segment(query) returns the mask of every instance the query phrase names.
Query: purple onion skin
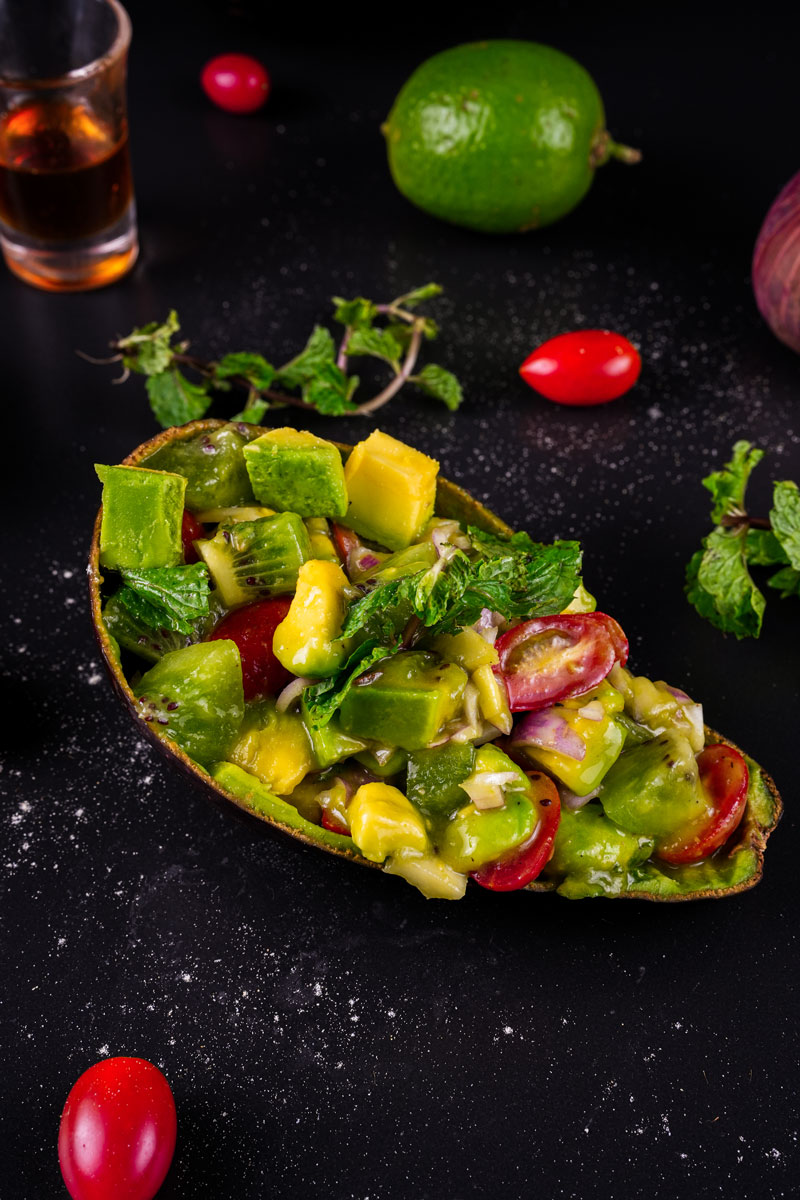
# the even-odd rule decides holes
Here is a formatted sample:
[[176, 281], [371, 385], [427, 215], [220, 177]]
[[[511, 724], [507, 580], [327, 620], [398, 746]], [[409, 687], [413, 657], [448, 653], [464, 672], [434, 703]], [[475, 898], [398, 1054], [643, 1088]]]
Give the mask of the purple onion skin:
[[754, 252], [752, 278], [756, 302], [762, 316], [777, 337], [796, 352], [800, 353], [800, 171], [781, 190], [768, 212], [757, 239]]

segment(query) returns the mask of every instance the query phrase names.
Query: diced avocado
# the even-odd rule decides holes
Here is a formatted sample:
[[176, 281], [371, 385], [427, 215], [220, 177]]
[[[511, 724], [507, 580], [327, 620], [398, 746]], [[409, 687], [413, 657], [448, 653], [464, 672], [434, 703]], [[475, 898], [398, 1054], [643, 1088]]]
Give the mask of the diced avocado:
[[103, 608], [102, 617], [107, 631], [123, 647], [149, 662], [155, 663], [167, 653], [203, 640], [211, 631], [224, 612], [219, 594], [213, 591], [209, 597], [209, 614], [195, 621], [192, 633], [187, 635], [165, 629], [155, 630], [137, 619], [126, 605], [120, 602], [116, 594], [110, 597]]
[[306, 528], [308, 532], [312, 556], [314, 558], [337, 563], [341, 561], [334, 545], [328, 520], [319, 516], [305, 519]]
[[347, 655], [347, 644], [340, 636], [348, 605], [348, 594], [352, 592], [347, 578], [338, 564], [318, 559], [310, 559], [299, 567], [296, 590], [285, 618], [276, 628], [273, 641], [273, 650], [280, 663], [288, 670], [299, 676], [325, 677], [334, 674], [342, 664]]
[[238, 735], [244, 714], [244, 702], [240, 656], [236, 644], [228, 639], [194, 644], [168, 653], [142, 677], [136, 688], [140, 716], [157, 733], [176, 742], [191, 758], [204, 765], [226, 756]]
[[357, 444], [345, 464], [345, 474], [349, 503], [345, 522], [361, 535], [395, 550], [402, 550], [418, 537], [433, 514], [436, 492], [437, 462], [415, 449], [376, 429], [363, 441]]
[[250, 522], [241, 522], [219, 528], [212, 539], [197, 540], [196, 548], [208, 568], [225, 604], [230, 608], [242, 605], [263, 597], [290, 593], [295, 589], [300, 568], [310, 557], [310, 546], [306, 529], [300, 517], [293, 513], [282, 513]]
[[495, 675], [491, 666], [484, 665], [477, 668], [471, 675], [471, 682], [477, 691], [479, 711], [484, 720], [506, 735], [512, 731], [513, 720], [509, 705], [507, 692], [504, 683]]
[[311, 741], [314, 756], [318, 769], [325, 769], [364, 750], [365, 740], [349, 736], [341, 728], [335, 716], [327, 725], [317, 728], [306, 720], [306, 725]]
[[288, 795], [317, 766], [309, 734], [300, 715], [290, 711], [278, 712], [273, 699], [249, 705], [239, 738], [226, 756], [229, 760], [254, 775], [279, 795]]
[[446, 722], [456, 714], [467, 680], [465, 672], [453, 664], [445, 664], [435, 655], [419, 651], [407, 651], [382, 661], [358, 679], [346, 695], [340, 711], [341, 725], [346, 732], [413, 751], [429, 745]]
[[355, 845], [349, 837], [331, 832], [311, 822], [301, 815], [291, 803], [274, 795], [266, 785], [238, 766], [228, 762], [215, 762], [210, 769], [211, 776], [220, 786], [242, 801], [255, 813], [267, 816], [278, 823], [298, 831], [318, 843], [338, 849], [355, 850]]
[[475, 755], [473, 746], [469, 743], [462, 744], [450, 742], [438, 747], [415, 751], [409, 756], [406, 788], [409, 799], [427, 816], [435, 819], [448, 818], [456, 811], [468, 803], [468, 796], [459, 785], [472, 773]]
[[128, 569], [179, 565], [183, 559], [181, 532], [184, 507], [185, 480], [180, 475], [137, 467], [96, 465], [95, 469], [103, 484], [100, 542], [100, 565], [115, 569]]
[[563, 611], [566, 613], [575, 613], [577, 614], [597, 611], [597, 602], [595, 597], [580, 583], [576, 589], [570, 604]]
[[365, 767], [369, 772], [382, 778], [390, 778], [404, 771], [408, 762], [408, 753], [398, 747], [384, 746], [373, 746], [354, 755], [355, 760]]
[[528, 839], [535, 829], [537, 817], [532, 801], [523, 790], [507, 793], [503, 807], [481, 810], [471, 803], [459, 810], [445, 826], [438, 842], [438, 851], [445, 862], [458, 872], [467, 873], [496, 860]]
[[384, 869], [387, 874], [400, 876], [417, 889], [428, 899], [445, 899], [456, 900], [464, 897], [468, 880], [467, 875], [455, 871], [438, 856], [430, 853], [423, 854], [413, 850], [404, 849], [395, 852], [387, 859]]
[[386, 857], [398, 851], [411, 850], [426, 854], [430, 848], [427, 832], [419, 812], [400, 790], [384, 782], [373, 782], [361, 786], [349, 804], [347, 814], [353, 839], [364, 857], [375, 862], [383, 862]]
[[600, 801], [607, 815], [620, 827], [632, 833], [660, 840], [712, 815], [707, 798], [700, 782], [697, 763], [688, 740], [675, 732], [667, 731], [648, 742], [626, 748], [605, 777], [600, 794]]
[[491, 666], [499, 662], [498, 652], [476, 629], [466, 628], [454, 634], [441, 634], [432, 643], [434, 650], [446, 661], [456, 663], [469, 673], [485, 665]]
[[343, 465], [339, 450], [331, 443], [308, 432], [284, 428], [268, 431], [245, 446], [244, 455], [254, 493], [259, 501], [281, 511], [292, 511], [303, 517], [343, 517], [347, 510], [347, 495]]
[[584, 748], [585, 754], [581, 760], [564, 753], [527, 744], [522, 745], [526, 757], [552, 774], [576, 795], [583, 796], [594, 790], [601, 782], [619, 756], [625, 743], [625, 732], [617, 720], [623, 705], [623, 695], [604, 681], [592, 691], [554, 705], [550, 711], [556, 719], [565, 721], [571, 732], [577, 735]]
[[242, 451], [254, 433], [242, 432], [241, 428], [228, 425], [214, 432], [202, 432], [188, 438], [169, 440], [146, 460], [147, 466], [183, 475], [187, 481], [185, 503], [192, 512], [242, 505], [253, 505], [254, 499]]
[[598, 803], [592, 802], [575, 811], [562, 806], [561, 818], [555, 841], [553, 856], [545, 871], [547, 876], [561, 879], [574, 876], [586, 879], [596, 872], [624, 872], [646, 860], [652, 852], [654, 844], [652, 839], [628, 832], [620, 828], [605, 814]]

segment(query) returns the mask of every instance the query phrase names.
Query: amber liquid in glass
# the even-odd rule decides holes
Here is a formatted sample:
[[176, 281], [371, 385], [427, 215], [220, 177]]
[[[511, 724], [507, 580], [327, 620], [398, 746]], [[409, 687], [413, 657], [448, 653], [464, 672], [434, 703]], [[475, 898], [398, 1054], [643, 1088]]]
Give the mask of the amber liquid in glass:
[[116, 138], [107, 124], [85, 105], [55, 99], [34, 101], [10, 111], [0, 119], [0, 221], [10, 229], [33, 238], [56, 242], [87, 238], [109, 228], [123, 216], [133, 196], [127, 128]]

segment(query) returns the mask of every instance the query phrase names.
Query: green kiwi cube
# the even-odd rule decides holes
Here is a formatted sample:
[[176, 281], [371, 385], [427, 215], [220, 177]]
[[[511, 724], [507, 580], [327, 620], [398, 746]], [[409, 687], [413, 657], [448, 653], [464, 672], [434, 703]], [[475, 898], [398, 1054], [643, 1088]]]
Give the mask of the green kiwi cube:
[[103, 484], [100, 542], [100, 566], [121, 570], [126, 569], [175, 566], [183, 561], [181, 533], [186, 480], [180, 475], [138, 467], [96, 465], [95, 469]]
[[227, 425], [215, 431], [204, 431], [187, 438], [172, 438], [145, 460], [148, 467], [183, 475], [187, 480], [185, 506], [193, 512], [253, 504], [253, 495], [243, 455], [243, 448], [254, 435], [247, 429]]
[[321, 517], [342, 518], [347, 512], [348, 500], [341, 454], [335, 445], [308, 432], [285, 428], [268, 431], [245, 446], [243, 451], [253, 490], [258, 501], [280, 511], [292, 511], [303, 517]]

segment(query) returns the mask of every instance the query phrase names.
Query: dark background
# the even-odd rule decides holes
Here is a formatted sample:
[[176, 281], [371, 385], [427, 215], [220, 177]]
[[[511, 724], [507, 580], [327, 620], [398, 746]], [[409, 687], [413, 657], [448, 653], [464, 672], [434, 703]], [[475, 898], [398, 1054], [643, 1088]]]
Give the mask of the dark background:
[[[753, 510], [767, 510], [770, 478], [800, 478], [800, 361], [774, 339], [755, 311], [748, 277], [752, 243], [774, 194], [799, 167], [796, 31], [776, 7], [536, 5], [483, 12], [431, 6], [336, 7], [320, 15], [294, 7], [135, 3], [130, 93], [132, 135], [144, 254], [132, 276], [107, 291], [72, 297], [45, 296], [0, 273], [4, 518], [2, 726], [3, 999], [1, 1196], [22, 1200], [63, 1196], [55, 1148], [59, 1115], [71, 1083], [99, 1056], [132, 1052], [159, 1063], [176, 1093], [180, 1143], [163, 1197], [512, 1197], [795, 1196], [798, 1176], [796, 770], [799, 606], [770, 596], [762, 640], [739, 644], [704, 625], [682, 597], [682, 568], [707, 527], [707, 501], [699, 480], [745, 435], [770, 451], [752, 491]], [[335, 292], [387, 298], [433, 277], [446, 287], [436, 357], [461, 375], [468, 399], [455, 417], [408, 393], [381, 413], [380, 426], [440, 458], [443, 471], [535, 537], [581, 536], [588, 584], [629, 633], [636, 670], [683, 685], [705, 702], [707, 719], [771, 769], [789, 807], [769, 849], [765, 879], [755, 891], [728, 900], [671, 906], [471, 892], [457, 905], [425, 901], [405, 884], [253, 831], [219, 812], [144, 742], [113, 696], [90, 633], [83, 567], [99, 490], [91, 462], [115, 462], [156, 430], [139, 382], [111, 387], [112, 369], [87, 366], [73, 350], [102, 354], [110, 338], [175, 306], [198, 354], [257, 347], [279, 362], [296, 350]], [[482, 237], [439, 224], [405, 203], [390, 182], [378, 129], [400, 84], [428, 53], [473, 37], [502, 35], [547, 41], [576, 56], [599, 82], [613, 134], [645, 151], [640, 167], [608, 166], [579, 210], [553, 228], [520, 237]], [[599, 410], [570, 411], [546, 404], [517, 379], [516, 365], [545, 337], [580, 325], [619, 328], [641, 346], [646, 368], [632, 394]], [[258, 53], [272, 72], [275, 92], [261, 115], [238, 119], [213, 110], [196, 84], [204, 60], [230, 48]], [[316, 418], [308, 426], [326, 435], [356, 441], [369, 425]]]

